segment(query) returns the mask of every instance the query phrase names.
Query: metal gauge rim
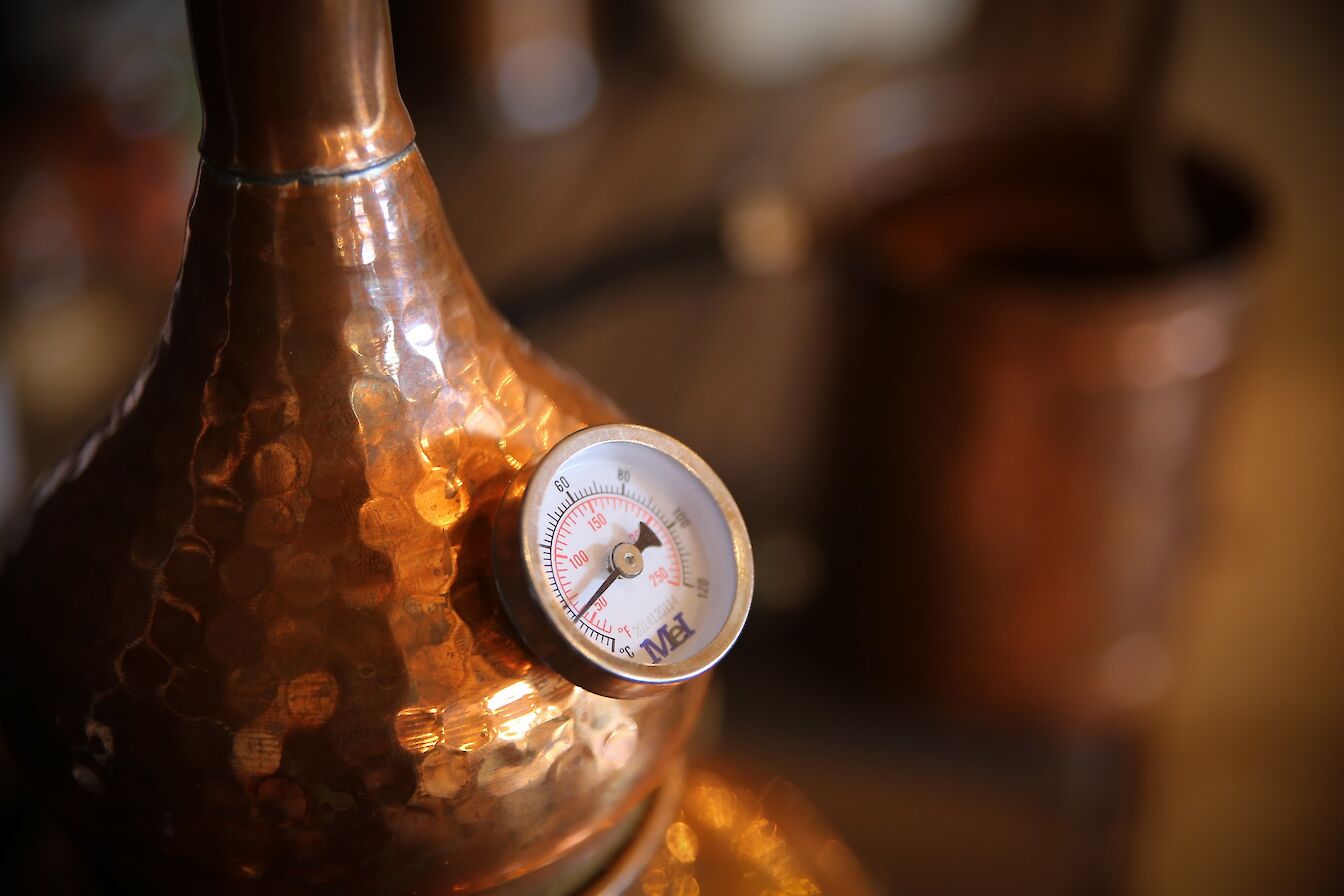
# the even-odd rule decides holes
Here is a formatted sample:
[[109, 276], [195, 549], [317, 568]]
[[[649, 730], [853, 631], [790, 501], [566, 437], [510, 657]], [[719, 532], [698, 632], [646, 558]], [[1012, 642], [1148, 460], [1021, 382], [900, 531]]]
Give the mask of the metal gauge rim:
[[[519, 472], [507, 488], [496, 516], [493, 544], [495, 575], [504, 608], [524, 642], [556, 671], [586, 690], [612, 697], [640, 697], [693, 679], [718, 663], [738, 639], [750, 607], [754, 578], [752, 555], [744, 518], [723, 482], [702, 458], [675, 438], [648, 427], [623, 423], [594, 425], [566, 436], [538, 461]], [[697, 479], [708, 492], [727, 526], [735, 569], [732, 602], [723, 625], [711, 641], [691, 657], [653, 666], [614, 657], [582, 634], [548, 590], [537, 592], [536, 583], [547, 581], [539, 552], [528, 548], [540, 545], [540, 512], [546, 489], [530, 487], [534, 483], [549, 483], [566, 463], [592, 446], [612, 442], [626, 442], [649, 448], [671, 458]]]

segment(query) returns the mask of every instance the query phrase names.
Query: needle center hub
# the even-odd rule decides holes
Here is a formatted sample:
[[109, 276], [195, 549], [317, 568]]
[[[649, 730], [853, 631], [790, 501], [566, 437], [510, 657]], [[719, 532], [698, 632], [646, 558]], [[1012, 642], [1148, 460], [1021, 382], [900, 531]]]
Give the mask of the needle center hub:
[[635, 578], [643, 571], [644, 563], [641, 549], [632, 543], [618, 543], [611, 552], [611, 568], [623, 578]]

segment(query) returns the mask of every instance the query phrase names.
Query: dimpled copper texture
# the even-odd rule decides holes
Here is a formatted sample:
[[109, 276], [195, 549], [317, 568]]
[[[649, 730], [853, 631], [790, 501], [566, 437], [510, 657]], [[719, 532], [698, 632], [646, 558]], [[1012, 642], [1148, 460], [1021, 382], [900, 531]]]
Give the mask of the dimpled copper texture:
[[42, 798], [133, 892], [438, 894], [510, 885], [510, 892], [550, 892], [548, 868], [604, 860], [681, 749], [704, 692], [702, 682], [642, 700], [616, 701], [579, 690], [524, 652], [502, 616], [490, 570], [490, 522], [498, 498], [515, 471], [573, 429], [616, 416], [603, 400], [527, 348], [487, 305], [459, 257], [420, 154], [412, 146], [379, 164], [341, 175], [242, 176], [203, 162], [189, 218], [189, 236], [175, 301], [155, 357], [107, 421], [46, 480], [3, 579], [8, 735]]

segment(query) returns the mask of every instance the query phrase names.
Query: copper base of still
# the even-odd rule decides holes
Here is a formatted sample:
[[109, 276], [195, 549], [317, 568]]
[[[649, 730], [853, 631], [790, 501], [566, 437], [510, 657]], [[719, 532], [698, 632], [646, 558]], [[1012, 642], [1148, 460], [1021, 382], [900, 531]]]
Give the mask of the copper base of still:
[[502, 615], [490, 569], [490, 517], [514, 472], [574, 429], [618, 416], [608, 402], [528, 348], [489, 307], [458, 253], [394, 85], [385, 5], [357, 0], [274, 4], [193, 0], [188, 5], [206, 119], [201, 163], [176, 299], [153, 360], [111, 415], [39, 488], [38, 501], [3, 579], [10, 742], [44, 801], [113, 876], [136, 892], [299, 893], [571, 892], [608, 868], [605, 891], [697, 892], [695, 823], [709, 845], [717, 833], [764, 885], [816, 891], [778, 830], [730, 788], [702, 780], [682, 797], [677, 769], [706, 687], [703, 679], [649, 698], [619, 701], [581, 691], [523, 651]]

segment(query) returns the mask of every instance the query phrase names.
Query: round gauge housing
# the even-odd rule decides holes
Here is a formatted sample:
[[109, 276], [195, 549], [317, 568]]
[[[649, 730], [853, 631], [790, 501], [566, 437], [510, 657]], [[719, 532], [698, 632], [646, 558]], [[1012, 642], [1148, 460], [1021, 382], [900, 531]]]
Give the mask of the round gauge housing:
[[553, 668], [583, 689], [614, 697], [638, 697], [707, 672], [728, 652], [742, 630], [750, 606], [753, 578], [751, 549], [742, 515], [720, 479], [703, 460], [680, 442], [656, 430], [628, 424], [607, 424], [580, 430], [558, 443], [536, 463], [522, 470], [507, 489], [494, 525], [494, 570], [506, 611], [526, 644]]

